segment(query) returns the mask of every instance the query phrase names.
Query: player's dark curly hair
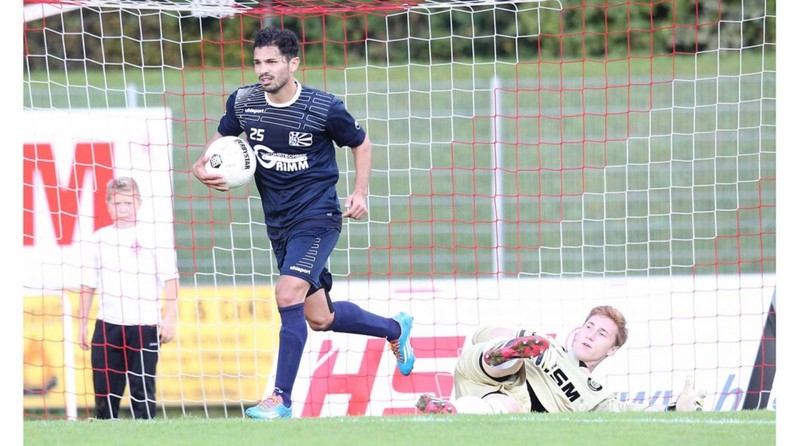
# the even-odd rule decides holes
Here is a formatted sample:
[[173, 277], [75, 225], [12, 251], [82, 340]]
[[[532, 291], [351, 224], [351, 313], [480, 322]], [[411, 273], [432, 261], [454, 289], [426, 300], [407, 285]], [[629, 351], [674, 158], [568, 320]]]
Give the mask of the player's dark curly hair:
[[277, 47], [286, 60], [290, 60], [298, 56], [300, 48], [299, 40], [296, 34], [290, 30], [278, 28], [274, 26], [270, 26], [259, 30], [254, 34], [254, 49], [269, 46], [273, 46]]
[[611, 306], [605, 305], [595, 307], [592, 309], [586, 319], [588, 322], [588, 319], [595, 315], [599, 315], [607, 317], [613, 321], [617, 325], [618, 329], [615, 345], [619, 347], [625, 344], [628, 338], [628, 329], [626, 323], [626, 319], [622, 313], [622, 312]]

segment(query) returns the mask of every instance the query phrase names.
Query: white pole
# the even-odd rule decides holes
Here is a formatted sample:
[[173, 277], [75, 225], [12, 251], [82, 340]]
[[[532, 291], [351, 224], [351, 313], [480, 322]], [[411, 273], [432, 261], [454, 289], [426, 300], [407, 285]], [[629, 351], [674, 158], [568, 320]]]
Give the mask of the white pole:
[[128, 83], [126, 86], [126, 100], [127, 104], [126, 104], [128, 108], [134, 108], [138, 107], [138, 89], [136, 83]]
[[496, 252], [493, 258], [494, 265], [493, 269], [495, 273], [503, 273], [505, 261], [504, 236], [504, 201], [502, 197], [503, 189], [503, 175], [501, 171], [503, 166], [502, 157], [502, 148], [499, 140], [502, 133], [502, 121], [499, 117], [499, 113], [502, 109], [501, 105], [501, 97], [498, 93], [501, 87], [499, 79], [495, 74], [492, 79], [491, 89], [493, 97], [492, 103], [493, 107], [494, 141], [493, 143], [494, 153], [494, 190], [495, 232], [493, 235], [493, 240]]
[[65, 413], [68, 420], [77, 420], [77, 402], [76, 398], [77, 392], [76, 384], [74, 343], [73, 322], [72, 305], [66, 290], [62, 290], [61, 296], [62, 300], [63, 318], [63, 349], [64, 359]]

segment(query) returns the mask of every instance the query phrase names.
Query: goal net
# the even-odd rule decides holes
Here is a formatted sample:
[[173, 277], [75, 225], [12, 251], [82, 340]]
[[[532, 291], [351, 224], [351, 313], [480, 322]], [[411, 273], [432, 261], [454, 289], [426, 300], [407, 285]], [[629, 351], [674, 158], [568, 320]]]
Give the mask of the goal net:
[[[541, 1], [178, 1], [24, 1], [24, 201], [24, 414], [29, 417], [90, 418], [94, 401], [89, 353], [79, 348], [77, 315], [82, 243], [110, 221], [104, 205], [105, 183], [116, 174], [138, 178], [144, 199], [141, 217], [174, 245], [181, 274], [177, 339], [162, 346], [157, 374], [158, 416], [238, 417], [273, 385], [279, 323], [273, 291], [278, 274], [267, 238], [258, 193], [253, 185], [225, 193], [210, 191], [192, 176], [191, 167], [222, 116], [226, 99], [237, 87], [257, 82], [252, 67], [252, 33], [269, 23], [294, 30], [302, 40], [300, 82], [338, 95], [372, 138], [373, 158], [367, 220], [347, 222], [328, 266], [334, 276], [333, 300], [348, 300], [383, 316], [405, 311], [416, 317], [412, 340], [418, 359], [411, 377], [400, 376], [383, 339], [310, 331], [293, 396], [296, 416], [408, 414], [422, 392], [451, 397], [455, 361], [479, 324], [498, 324], [546, 331], [565, 343], [593, 306], [611, 304], [625, 313], [631, 330], [628, 343], [594, 375], [625, 400], [662, 403], [672, 401], [688, 375], [709, 392], [705, 409], [718, 411], [774, 407], [775, 349], [776, 32], [774, 0], [632, 1], [627, 0]], [[338, 150], [340, 198], [352, 191], [355, 168], [347, 150]]]

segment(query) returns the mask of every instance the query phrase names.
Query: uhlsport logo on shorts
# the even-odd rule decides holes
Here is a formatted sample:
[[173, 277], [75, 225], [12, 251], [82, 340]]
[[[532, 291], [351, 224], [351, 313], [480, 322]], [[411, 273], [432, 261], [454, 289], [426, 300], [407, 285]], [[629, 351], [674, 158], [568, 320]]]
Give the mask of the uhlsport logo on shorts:
[[295, 265], [294, 265], [289, 268], [289, 269], [295, 271], [306, 274], [310, 274], [312, 272], [308, 269], [299, 267]]

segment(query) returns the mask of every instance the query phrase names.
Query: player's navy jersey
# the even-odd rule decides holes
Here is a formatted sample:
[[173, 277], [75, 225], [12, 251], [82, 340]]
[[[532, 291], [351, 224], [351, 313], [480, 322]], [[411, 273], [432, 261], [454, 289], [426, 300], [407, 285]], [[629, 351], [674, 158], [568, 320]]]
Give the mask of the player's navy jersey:
[[341, 213], [336, 187], [339, 175], [334, 144], [343, 147], [356, 147], [366, 140], [366, 133], [346, 109], [342, 101], [332, 94], [298, 84], [297, 94], [289, 103], [275, 104], [268, 101], [266, 92], [257, 84], [238, 88], [228, 99], [225, 113], [219, 123], [218, 132], [224, 136], [243, 134], [255, 151], [258, 162], [255, 178], [261, 198], [267, 226], [271, 229], [287, 229], [300, 221]]

